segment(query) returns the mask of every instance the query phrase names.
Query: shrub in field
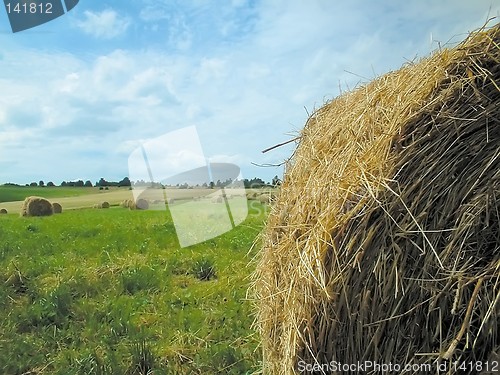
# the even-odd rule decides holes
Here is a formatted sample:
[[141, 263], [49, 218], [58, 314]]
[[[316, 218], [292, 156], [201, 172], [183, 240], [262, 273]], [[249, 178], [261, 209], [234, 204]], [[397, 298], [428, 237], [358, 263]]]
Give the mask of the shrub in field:
[[193, 266], [192, 270], [194, 274], [199, 280], [204, 281], [208, 281], [217, 278], [214, 264], [212, 260], [208, 258], [203, 258], [196, 261]]
[[134, 267], [123, 271], [122, 273], [121, 280], [124, 292], [131, 295], [141, 290], [149, 290], [158, 288], [157, 276], [153, 270], [149, 268], [145, 267]]
[[52, 205], [49, 201], [45, 199], [40, 197], [36, 197], [32, 196], [33, 197], [27, 197], [24, 202], [21, 211], [21, 216], [25, 217], [38, 216], [49, 216], [53, 214], [53, 210]]
[[132, 364], [129, 373], [133, 374], [144, 375], [153, 374], [154, 369], [156, 360], [151, 348], [149, 344], [145, 340], [141, 340], [141, 341], [133, 344], [132, 349]]

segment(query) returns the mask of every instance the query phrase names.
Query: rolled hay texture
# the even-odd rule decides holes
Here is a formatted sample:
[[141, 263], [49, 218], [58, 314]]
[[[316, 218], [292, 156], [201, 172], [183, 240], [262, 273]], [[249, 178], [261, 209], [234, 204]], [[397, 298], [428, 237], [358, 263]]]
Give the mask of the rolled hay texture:
[[8, 213], [7, 209], [3, 208], [1, 209], [0, 210], [0, 214], [4, 214], [2, 215], [7, 214], [8, 214]]
[[62, 212], [62, 206], [58, 203], [56, 202], [52, 204], [54, 214], [61, 214]]
[[149, 202], [145, 199], [139, 198], [135, 203], [136, 208], [140, 210], [145, 210], [149, 209]]
[[[327, 364], [331, 361], [349, 364], [365, 361], [406, 365], [420, 364], [485, 362], [500, 351], [499, 319], [500, 310], [500, 26], [472, 33], [463, 43], [452, 49], [443, 49], [427, 58], [380, 77], [327, 103], [308, 119], [293, 157], [287, 167], [281, 190], [263, 233], [262, 246], [253, 280], [253, 290], [257, 308], [257, 325], [262, 338], [265, 374], [298, 374], [300, 364]], [[318, 373], [331, 373], [324, 367]], [[424, 373], [409, 370], [407, 374]]]
[[49, 216], [53, 214], [53, 210], [52, 205], [49, 201], [44, 198], [32, 196], [26, 198], [23, 203], [21, 210], [21, 216], [25, 217], [40, 216]]

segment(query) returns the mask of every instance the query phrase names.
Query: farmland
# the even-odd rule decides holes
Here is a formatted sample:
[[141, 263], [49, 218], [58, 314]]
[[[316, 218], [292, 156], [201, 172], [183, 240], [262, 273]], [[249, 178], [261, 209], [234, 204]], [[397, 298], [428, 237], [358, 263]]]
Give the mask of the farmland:
[[[131, 211], [114, 205], [105, 211], [86, 208], [65, 210], [64, 214], [41, 218], [20, 218], [16, 209], [0, 219], [0, 374], [9, 374], [243, 374], [258, 371], [260, 364], [259, 340], [251, 327], [253, 320], [251, 303], [247, 298], [249, 276], [253, 269], [251, 260], [257, 250], [252, 246], [264, 224], [267, 208], [256, 201], [249, 201], [249, 214], [245, 222], [226, 234], [187, 248], [180, 248], [173, 223], [168, 211]], [[44, 188], [45, 196], [52, 197], [67, 206], [84, 207], [93, 200], [106, 198], [115, 203], [132, 193], [127, 189], [117, 189], [102, 193], [95, 189], [82, 190], [72, 197], [59, 188]], [[11, 204], [14, 209], [20, 202], [2, 203], [0, 207]]]

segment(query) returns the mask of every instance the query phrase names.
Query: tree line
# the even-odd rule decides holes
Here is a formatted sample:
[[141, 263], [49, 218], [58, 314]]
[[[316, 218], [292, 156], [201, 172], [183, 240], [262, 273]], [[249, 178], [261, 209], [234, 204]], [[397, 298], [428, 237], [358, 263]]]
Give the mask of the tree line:
[[[280, 185], [281, 181], [277, 175], [276, 175], [270, 183], [263, 180], [261, 178], [255, 177], [251, 179], [236, 180], [228, 179], [224, 181], [218, 180], [214, 182], [192, 185], [187, 184], [189, 183], [176, 184], [175, 186], [169, 185], [167, 187], [174, 187], [182, 189], [195, 188], [221, 188], [242, 183], [245, 188], [252, 188], [275, 187]], [[121, 181], [107, 181], [106, 179], [102, 178], [94, 183], [89, 180], [85, 181], [81, 180], [73, 181], [62, 181], [59, 186], [64, 187], [97, 187], [101, 188], [118, 187], [146, 186], [160, 188], [165, 188], [165, 186], [160, 183], [152, 182], [147, 182], [143, 180], [132, 182], [128, 177], [124, 177]], [[56, 185], [51, 181], [45, 183], [42, 179], [38, 182], [32, 182], [24, 186], [33, 187], [55, 187]], [[6, 183], [5, 186], [22, 186], [14, 183]]]

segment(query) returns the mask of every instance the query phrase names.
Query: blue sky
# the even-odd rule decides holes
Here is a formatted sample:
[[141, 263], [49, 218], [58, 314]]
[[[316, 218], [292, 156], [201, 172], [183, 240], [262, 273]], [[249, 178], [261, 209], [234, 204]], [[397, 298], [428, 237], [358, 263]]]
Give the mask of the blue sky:
[[395, 1], [329, 0], [235, 0], [231, 1], [185, 0], [82, 0], [73, 10], [52, 22], [15, 34], [11, 32], [4, 8], [0, 10], [0, 182], [54, 181], [57, 185], [63, 180], [88, 179], [95, 181], [102, 177], [111, 180], [119, 180], [128, 174], [128, 156], [143, 142], [189, 126], [196, 126], [204, 153], [208, 160], [230, 162], [240, 166], [244, 177], [262, 177], [267, 180], [282, 173], [282, 168], [261, 168], [251, 164], [280, 163], [292, 153], [293, 144], [262, 155], [261, 150], [292, 138], [302, 127], [309, 113], [345, 90], [399, 67], [406, 61], [425, 56], [440, 45], [457, 43], [471, 31], [483, 25], [487, 18], [500, 15], [500, 3], [490, 0]]

